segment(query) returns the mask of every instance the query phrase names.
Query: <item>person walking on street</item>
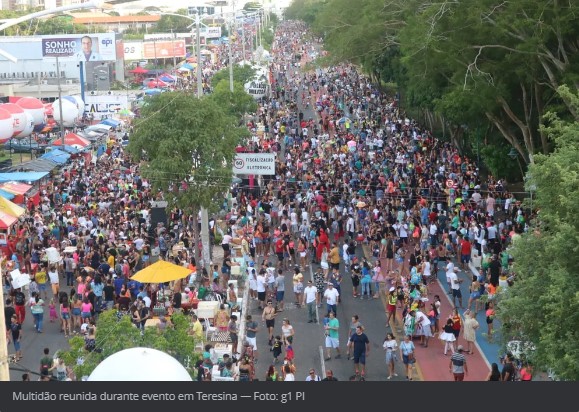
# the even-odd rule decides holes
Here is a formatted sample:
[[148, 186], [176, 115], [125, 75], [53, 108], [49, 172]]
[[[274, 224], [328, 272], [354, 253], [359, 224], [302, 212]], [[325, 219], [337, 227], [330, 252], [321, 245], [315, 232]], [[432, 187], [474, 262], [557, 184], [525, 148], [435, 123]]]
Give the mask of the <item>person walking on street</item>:
[[476, 338], [476, 330], [480, 327], [479, 323], [476, 319], [475, 314], [477, 312], [472, 312], [469, 310], [467, 310], [464, 315], [465, 316], [463, 328], [463, 336], [467, 343], [467, 348], [466, 353], [471, 355], [474, 353], [474, 349]]
[[257, 349], [256, 338], [256, 334], [258, 330], [258, 323], [252, 320], [252, 316], [247, 314], [246, 319], [246, 340], [249, 345], [252, 346], [253, 352], [253, 363], [257, 363], [258, 354]]
[[396, 351], [398, 347], [397, 341], [392, 333], [388, 333], [384, 341], [383, 346], [385, 353], [385, 359], [389, 374], [387, 378], [389, 380], [394, 376], [399, 376], [395, 372], [395, 363], [397, 360], [397, 353]]
[[40, 298], [39, 294], [35, 292], [32, 297], [30, 305], [32, 314], [34, 318], [35, 327], [38, 333], [42, 333], [44, 309], [44, 300]]
[[350, 346], [353, 350], [354, 366], [355, 377], [360, 379], [360, 381], [365, 381], [366, 368], [365, 367], [366, 362], [366, 358], [369, 354], [370, 350], [370, 342], [367, 336], [364, 332], [364, 329], [362, 325], [356, 326], [356, 332], [350, 338]]
[[13, 314], [10, 320], [11, 324], [10, 325], [10, 330], [12, 341], [14, 345], [15, 353], [15, 361], [18, 362], [22, 358], [21, 343], [22, 336], [23, 337], [21, 324], [18, 322], [18, 318], [16, 314]]
[[275, 321], [276, 311], [271, 300], [267, 300], [267, 305], [264, 309], [262, 313], [262, 319], [265, 323], [268, 331], [268, 342], [271, 347], [273, 340], [273, 333], [275, 325]]
[[406, 380], [412, 381], [414, 379], [412, 378], [413, 366], [416, 362], [415, 355], [415, 347], [411, 339], [411, 335], [405, 335], [403, 341], [400, 345], [400, 351], [406, 371]]
[[349, 329], [347, 345], [347, 359], [350, 360], [352, 356], [352, 349], [353, 349], [350, 344], [350, 339], [352, 335], [356, 333], [356, 329], [357, 327], [362, 325], [359, 320], [359, 316], [357, 315], [353, 315], [351, 319], [351, 321]]
[[336, 318], [335, 313], [330, 311], [328, 314], [329, 320], [325, 328], [325, 343], [327, 354], [325, 360], [328, 361], [331, 359], [331, 349], [334, 348], [337, 353], [335, 357], [337, 359], [341, 358], [341, 355], [339, 345], [339, 320]]
[[463, 381], [466, 374], [468, 374], [468, 370], [466, 357], [463, 353], [463, 346], [458, 344], [457, 351], [451, 357], [449, 365], [449, 371], [454, 375], [454, 381]]
[[326, 300], [326, 304], [327, 312], [333, 312], [337, 317], [337, 306], [338, 300], [340, 295], [338, 291], [334, 286], [332, 282], [328, 282], [328, 286], [324, 293], [324, 297]]
[[316, 304], [317, 288], [313, 284], [313, 283], [310, 279], [307, 286], [304, 290], [302, 304], [307, 306], [308, 319], [308, 323], [317, 323], [316, 310]]

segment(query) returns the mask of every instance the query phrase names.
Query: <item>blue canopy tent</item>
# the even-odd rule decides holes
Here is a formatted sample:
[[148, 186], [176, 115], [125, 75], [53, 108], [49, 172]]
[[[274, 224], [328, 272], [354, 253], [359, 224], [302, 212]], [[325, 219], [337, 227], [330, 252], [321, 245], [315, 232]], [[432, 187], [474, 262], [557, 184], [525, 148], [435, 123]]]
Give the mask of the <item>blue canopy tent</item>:
[[175, 82], [175, 78], [171, 76], [167, 75], [162, 75], [164, 76], [159, 77], [159, 81], [160, 80], [167, 83], [171, 83]]
[[49, 174], [48, 172], [10, 172], [8, 173], [0, 173], [0, 183], [5, 182], [15, 181], [20, 182], [31, 182], [33, 183], [43, 178]]
[[145, 95], [152, 96], [150, 95], [155, 95], [159, 94], [163, 92], [163, 90], [155, 88], [151, 89], [148, 89], [144, 91]]
[[59, 149], [54, 149], [44, 154], [39, 158], [44, 159], [51, 161], [60, 165], [64, 164], [70, 159], [71, 155], [68, 153]]
[[14, 199], [15, 195], [4, 190], [0, 189], [0, 195], [8, 200], [10, 200]]
[[107, 118], [107, 119], [101, 121], [100, 124], [102, 124], [110, 126], [114, 128], [117, 128], [121, 123], [121, 121], [114, 119]]
[[73, 146], [67, 145], [63, 145], [65, 146], [52, 146], [52, 150], [54, 150], [57, 148], [62, 151], [66, 152], [70, 154], [76, 154], [80, 153], [80, 150], [79, 150]]

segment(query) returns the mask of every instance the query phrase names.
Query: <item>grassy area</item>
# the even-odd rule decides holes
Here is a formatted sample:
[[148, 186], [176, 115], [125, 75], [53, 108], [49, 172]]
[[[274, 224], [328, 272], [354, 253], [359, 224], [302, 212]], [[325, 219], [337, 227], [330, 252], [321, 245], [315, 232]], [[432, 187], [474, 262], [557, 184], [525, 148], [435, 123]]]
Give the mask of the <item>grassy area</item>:
[[12, 164], [15, 165], [32, 160], [38, 157], [37, 155], [32, 159], [32, 155], [29, 153], [15, 153], [11, 155], [8, 151], [4, 151], [0, 153], [0, 162], [2, 162], [11, 158], [12, 160]]

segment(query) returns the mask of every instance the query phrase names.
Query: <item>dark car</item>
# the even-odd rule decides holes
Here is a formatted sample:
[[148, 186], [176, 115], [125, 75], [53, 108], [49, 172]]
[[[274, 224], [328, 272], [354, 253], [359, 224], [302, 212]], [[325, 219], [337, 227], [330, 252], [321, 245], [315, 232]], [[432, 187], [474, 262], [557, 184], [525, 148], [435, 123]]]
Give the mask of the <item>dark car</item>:
[[40, 145], [35, 142], [31, 142], [27, 139], [18, 140], [20, 139], [11, 139], [4, 143], [4, 150], [11, 153], [30, 153], [34, 150], [38, 154], [43, 153], [45, 148], [48, 145]]

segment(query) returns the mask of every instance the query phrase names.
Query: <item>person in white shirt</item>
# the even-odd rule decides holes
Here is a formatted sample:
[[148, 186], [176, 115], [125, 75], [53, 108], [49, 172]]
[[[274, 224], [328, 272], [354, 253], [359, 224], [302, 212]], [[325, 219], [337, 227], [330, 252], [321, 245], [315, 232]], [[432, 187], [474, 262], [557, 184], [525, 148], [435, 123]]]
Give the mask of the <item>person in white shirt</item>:
[[416, 325], [420, 325], [421, 339], [421, 345], [428, 348], [428, 341], [431, 336], [432, 338], [432, 333], [430, 325], [431, 325], [431, 321], [429, 320], [428, 316], [419, 310], [416, 311], [415, 322]]
[[321, 381], [321, 379], [319, 375], [317, 375], [314, 369], [310, 369], [309, 373], [305, 380], [305, 381], [309, 382], [316, 381]]
[[453, 296], [453, 304], [456, 309], [456, 298], [458, 298], [460, 307], [461, 309], [463, 308], [462, 301], [462, 297], [460, 287], [461, 282], [462, 284], [462, 279], [459, 279], [455, 271], [454, 269], [451, 273], [447, 272], [447, 279], [450, 279], [452, 296]]
[[307, 306], [308, 318], [308, 323], [317, 323], [316, 310], [316, 306], [317, 288], [313, 284], [312, 280], [308, 280], [307, 286], [304, 289], [302, 301], [302, 306], [305, 305]]
[[263, 310], [265, 306], [266, 290], [266, 284], [265, 271], [263, 268], [259, 273], [256, 278], [256, 283], [257, 295], [259, 303], [259, 307], [262, 311]]
[[454, 273], [454, 264], [447, 256], [446, 275], [446, 279], [448, 286], [448, 294], [452, 294], [452, 289], [451, 285], [450, 274]]
[[338, 291], [331, 282], [328, 282], [328, 286], [323, 295], [326, 300], [326, 304], [327, 312], [333, 312], [337, 317], [337, 304], [339, 296], [340, 295]]

